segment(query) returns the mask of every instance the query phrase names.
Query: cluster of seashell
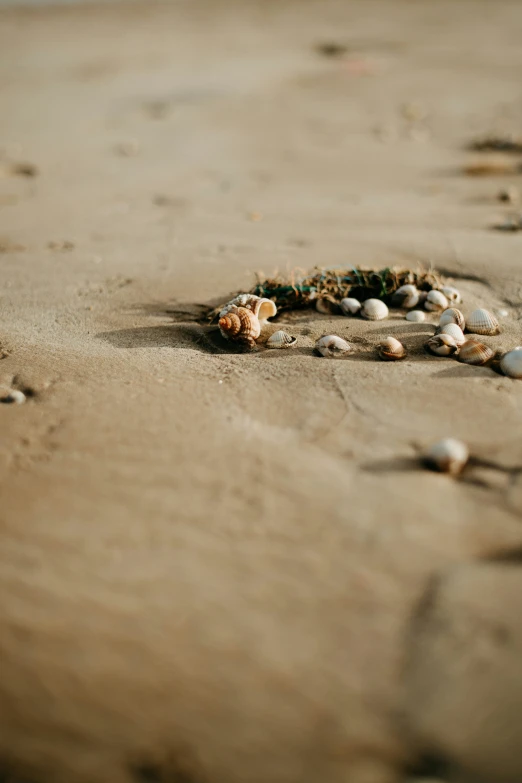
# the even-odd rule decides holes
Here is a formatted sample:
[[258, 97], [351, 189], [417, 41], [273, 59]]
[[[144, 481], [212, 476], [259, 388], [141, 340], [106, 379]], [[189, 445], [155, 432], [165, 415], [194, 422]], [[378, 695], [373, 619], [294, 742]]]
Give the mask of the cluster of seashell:
[[477, 309], [472, 312], [466, 321], [462, 312], [456, 308], [448, 308], [441, 313], [437, 333], [427, 341], [426, 346], [428, 350], [436, 355], [443, 356], [456, 355], [459, 362], [479, 366], [488, 364], [495, 356], [493, 349], [478, 340], [471, 338], [464, 334], [464, 330], [475, 334], [486, 335], [495, 335], [499, 333], [499, 323], [495, 316], [485, 309]]
[[344, 315], [355, 315], [359, 314], [364, 318], [368, 320], [382, 320], [388, 317], [389, 310], [385, 302], [379, 299], [371, 298], [366, 300], [362, 303], [354, 298], [348, 297], [341, 300], [340, 306], [341, 310]]

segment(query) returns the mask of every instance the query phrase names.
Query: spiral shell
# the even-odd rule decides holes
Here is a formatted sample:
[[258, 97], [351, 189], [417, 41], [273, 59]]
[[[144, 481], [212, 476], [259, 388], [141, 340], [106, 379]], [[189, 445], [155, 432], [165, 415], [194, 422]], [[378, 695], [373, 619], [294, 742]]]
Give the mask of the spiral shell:
[[415, 285], [407, 284], [398, 288], [394, 295], [394, 298], [397, 302], [399, 306], [408, 309], [416, 307], [419, 302], [419, 293]]
[[426, 346], [427, 349], [434, 354], [440, 356], [449, 356], [457, 353], [459, 349], [453, 337], [445, 334], [439, 334], [433, 336], [427, 341]]
[[219, 316], [221, 318], [225, 316], [234, 308], [245, 308], [253, 312], [259, 321], [261, 327], [263, 327], [268, 318], [275, 316], [277, 312], [277, 308], [275, 304], [272, 300], [266, 298], [262, 298], [252, 294], [240, 294], [232, 300], [220, 311]]
[[424, 459], [428, 466], [435, 470], [453, 475], [456, 475], [462, 471], [469, 459], [469, 449], [463, 442], [452, 438], [446, 438], [430, 446], [425, 454]]
[[412, 310], [406, 314], [405, 319], [412, 322], [425, 322], [425, 313], [420, 310]]
[[449, 323], [453, 323], [459, 326], [463, 331], [466, 325], [465, 320], [463, 313], [459, 309], [455, 308], [448, 308], [442, 312], [439, 321], [439, 326], [441, 327]]
[[452, 323], [447, 323], [441, 328], [439, 333], [449, 335], [454, 339], [456, 343], [459, 347], [466, 342], [466, 338], [460, 327], [456, 324]]
[[322, 337], [316, 342], [315, 349], [322, 356], [330, 358], [339, 358], [353, 352], [353, 347], [343, 339], [335, 335], [327, 335]]
[[442, 294], [444, 295], [449, 302], [454, 304], [458, 304], [462, 302], [462, 298], [459, 290], [452, 286], [445, 286], [440, 289]]
[[342, 311], [344, 315], [354, 315], [358, 313], [361, 309], [362, 306], [358, 299], [348, 297], [341, 300], [340, 306]]
[[389, 361], [394, 361], [402, 359], [406, 356], [406, 350], [400, 341], [393, 337], [388, 336], [378, 348], [379, 354], [382, 359]]
[[297, 338], [289, 335], [289, 334], [282, 330], [278, 330], [270, 336], [271, 337], [267, 340], [266, 347], [274, 349], [280, 349], [292, 347], [297, 343]]
[[434, 312], [443, 310], [448, 307], [448, 301], [444, 294], [437, 290], [431, 290], [428, 294], [426, 299], [425, 306], [426, 309]]
[[473, 339], [469, 339], [461, 346], [458, 357], [458, 361], [468, 364], [478, 366], [483, 365], [490, 361], [495, 355], [493, 350], [489, 347]]
[[369, 320], [380, 320], [385, 319], [390, 314], [387, 305], [381, 300], [372, 298], [366, 300], [363, 304], [361, 314], [363, 317]]
[[227, 339], [247, 346], [251, 348], [255, 347], [255, 342], [260, 333], [261, 329], [259, 320], [252, 310], [245, 307], [239, 307], [233, 305], [229, 306], [226, 314], [220, 317], [218, 323], [221, 334]]
[[483, 309], [476, 309], [471, 313], [466, 322], [466, 327], [469, 332], [482, 335], [495, 335], [499, 333], [499, 322], [493, 314], [487, 310]]
[[505, 376], [517, 379], [522, 379], [522, 347], [518, 347], [506, 353], [502, 358], [500, 362], [500, 369]]

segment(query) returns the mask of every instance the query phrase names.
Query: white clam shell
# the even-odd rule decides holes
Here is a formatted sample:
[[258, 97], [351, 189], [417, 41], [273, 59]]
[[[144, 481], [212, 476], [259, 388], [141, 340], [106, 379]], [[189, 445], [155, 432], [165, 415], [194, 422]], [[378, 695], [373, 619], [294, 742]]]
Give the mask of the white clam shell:
[[453, 438], [445, 438], [432, 445], [425, 453], [425, 459], [428, 465], [436, 470], [453, 475], [459, 474], [469, 460], [469, 450], [465, 443]]
[[387, 305], [381, 300], [372, 298], [373, 299], [368, 299], [363, 303], [361, 313], [363, 317], [369, 320], [382, 320], [388, 317], [389, 313]]
[[454, 304], [458, 304], [462, 302], [462, 298], [459, 290], [452, 286], [445, 286], [441, 288], [442, 295], [443, 294], [449, 302]]
[[381, 358], [388, 361], [393, 361], [403, 359], [407, 353], [401, 342], [392, 336], [388, 336], [380, 345], [378, 349]]
[[267, 348], [280, 349], [287, 348], [295, 346], [297, 338], [290, 335], [282, 330], [278, 330], [270, 336], [266, 343]]
[[427, 310], [436, 312], [448, 308], [448, 300], [441, 291], [435, 290], [431, 290], [428, 294], [426, 299], [425, 306]]
[[266, 323], [267, 319], [275, 316], [277, 312], [277, 308], [275, 304], [272, 300], [251, 294], [239, 294], [222, 309], [219, 314], [220, 318], [225, 316], [235, 307], [244, 307], [252, 311], [257, 317], [261, 327]]
[[344, 315], [354, 315], [358, 313], [361, 309], [362, 306], [358, 299], [348, 297], [342, 299], [340, 305], [342, 311]]
[[425, 313], [420, 310], [412, 310], [406, 314], [405, 319], [412, 322], [425, 322]]
[[411, 284], [407, 284], [398, 288], [394, 295], [394, 297], [400, 302], [400, 306], [409, 309], [416, 307], [420, 301], [419, 292], [415, 286]]
[[500, 362], [500, 368], [503, 374], [508, 377], [518, 379], [522, 379], [522, 347], [518, 347], [506, 353], [502, 358]]
[[466, 325], [465, 320], [463, 313], [459, 309], [455, 308], [448, 308], [442, 312], [439, 321], [439, 326], [441, 327], [449, 323], [453, 323], [459, 326], [463, 331]]
[[457, 358], [460, 362], [472, 365], [480, 366], [485, 364], [491, 360], [494, 357], [495, 353], [491, 348], [476, 340], [468, 339], [460, 348], [459, 354]]
[[336, 335], [327, 335], [322, 337], [316, 342], [315, 349], [318, 353], [325, 357], [332, 358], [338, 358], [344, 356], [353, 352], [353, 347], [343, 339]]
[[473, 311], [467, 319], [466, 323], [466, 327], [469, 332], [482, 335], [494, 335], [499, 333], [499, 324], [497, 318], [492, 313], [484, 309], [480, 308]]
[[436, 334], [427, 341], [426, 346], [431, 353], [440, 356], [449, 356], [455, 354], [460, 350], [454, 338], [450, 335], [444, 334]]
[[458, 346], [462, 345], [466, 342], [466, 338], [461, 328], [457, 324], [453, 323], [448, 323], [443, 326], [440, 330], [440, 334], [444, 334], [449, 335], [453, 338]]

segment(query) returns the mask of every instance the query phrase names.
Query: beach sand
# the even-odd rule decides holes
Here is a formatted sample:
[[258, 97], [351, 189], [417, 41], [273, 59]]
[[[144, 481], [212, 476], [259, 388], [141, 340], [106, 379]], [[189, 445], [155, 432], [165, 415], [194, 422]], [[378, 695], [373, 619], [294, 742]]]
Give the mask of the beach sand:
[[[297, 349], [236, 353], [200, 320], [205, 306], [252, 287], [256, 274], [326, 266], [435, 266], [462, 290], [465, 314], [478, 306], [506, 310], [501, 335], [484, 340], [499, 350], [522, 344], [522, 260], [520, 235], [492, 231], [492, 221], [516, 209], [495, 200], [500, 188], [517, 184], [517, 176], [465, 177], [463, 167], [478, 159], [465, 148], [474, 135], [521, 130], [522, 11], [517, 1], [478, 2], [185, 0], [0, 11], [1, 168], [0, 191], [0, 386], [26, 392], [26, 404], [0, 405], [0, 766], [17, 779], [77, 783], [400, 783], [410, 774], [453, 774], [467, 780], [512, 781], [521, 777], [519, 704], [522, 694], [519, 548], [522, 541], [522, 384], [494, 372], [427, 355], [422, 348], [438, 319], [409, 324], [398, 311], [379, 324], [305, 311], [282, 315], [267, 333], [283, 327], [298, 337]], [[464, 439], [478, 460], [459, 480], [428, 471], [418, 461], [425, 445], [445, 435]], [[358, 351], [346, 360], [330, 361], [313, 355], [314, 340], [332, 331], [351, 341]], [[382, 363], [373, 348], [388, 333], [402, 338], [410, 353], [403, 363]], [[483, 562], [500, 550], [516, 550], [508, 560]]]

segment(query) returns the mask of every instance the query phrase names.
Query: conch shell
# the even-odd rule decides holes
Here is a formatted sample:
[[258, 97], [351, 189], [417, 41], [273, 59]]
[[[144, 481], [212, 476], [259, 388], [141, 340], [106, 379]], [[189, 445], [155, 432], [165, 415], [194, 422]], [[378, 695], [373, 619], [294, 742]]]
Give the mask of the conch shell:
[[252, 294], [240, 294], [232, 300], [220, 311], [219, 316], [221, 318], [227, 315], [231, 308], [245, 308], [249, 310], [258, 318], [261, 328], [263, 327], [268, 319], [275, 316], [277, 312], [277, 308], [275, 304], [272, 300], [266, 298], [262, 298]]
[[261, 331], [260, 321], [253, 311], [245, 307], [238, 307], [233, 305], [228, 307], [227, 313], [219, 318], [218, 324], [221, 334], [227, 339], [252, 348], [254, 347]]

